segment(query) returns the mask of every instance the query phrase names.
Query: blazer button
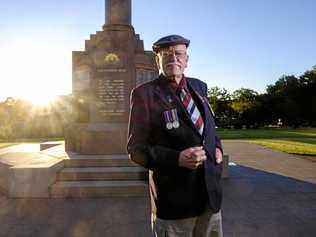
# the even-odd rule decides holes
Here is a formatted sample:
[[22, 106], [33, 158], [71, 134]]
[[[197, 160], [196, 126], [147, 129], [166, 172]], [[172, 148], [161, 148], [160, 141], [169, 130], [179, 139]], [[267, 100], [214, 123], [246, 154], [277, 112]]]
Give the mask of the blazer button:
[[205, 145], [205, 140], [203, 140], [203, 145]]

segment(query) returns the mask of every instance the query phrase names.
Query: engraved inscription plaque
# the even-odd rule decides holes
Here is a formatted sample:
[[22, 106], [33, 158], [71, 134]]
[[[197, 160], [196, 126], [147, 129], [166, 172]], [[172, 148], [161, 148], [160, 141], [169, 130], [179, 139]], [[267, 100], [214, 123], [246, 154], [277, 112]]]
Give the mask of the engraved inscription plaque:
[[97, 81], [97, 110], [100, 116], [105, 118], [109, 117], [118, 116], [123, 116], [126, 111], [125, 107], [126, 101], [124, 90], [125, 86], [125, 83], [123, 79], [113, 79], [109, 77], [107, 78], [99, 78]]

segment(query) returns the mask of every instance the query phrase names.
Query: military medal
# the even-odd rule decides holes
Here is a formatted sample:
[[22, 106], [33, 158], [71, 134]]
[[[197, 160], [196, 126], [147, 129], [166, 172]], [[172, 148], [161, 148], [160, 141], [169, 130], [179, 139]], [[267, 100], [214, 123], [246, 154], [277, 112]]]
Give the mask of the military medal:
[[174, 121], [172, 124], [174, 128], [179, 128], [179, 122], [178, 121]]
[[179, 123], [179, 119], [177, 114], [177, 110], [175, 109], [174, 109], [170, 112], [172, 112], [172, 116], [173, 120], [172, 124], [173, 128], [179, 128], [180, 124]]
[[173, 128], [173, 124], [170, 122], [169, 121], [166, 125], [167, 129], [169, 130]]
[[180, 125], [178, 116], [177, 111], [176, 109], [172, 109], [172, 110], [165, 111], [163, 112], [166, 125], [166, 128], [169, 130], [173, 128], [179, 128]]
[[166, 124], [166, 128], [169, 130], [173, 128], [172, 118], [171, 115], [171, 111], [166, 111], [162, 112], [164, 113], [165, 122]]

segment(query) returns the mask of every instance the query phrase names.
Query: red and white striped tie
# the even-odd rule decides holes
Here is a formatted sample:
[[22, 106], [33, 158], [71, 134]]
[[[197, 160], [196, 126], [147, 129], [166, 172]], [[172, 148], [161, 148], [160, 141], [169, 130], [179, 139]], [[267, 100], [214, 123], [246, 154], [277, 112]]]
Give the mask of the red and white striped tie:
[[191, 97], [190, 93], [187, 92], [185, 88], [182, 88], [180, 92], [180, 96], [181, 100], [189, 115], [193, 123], [198, 130], [201, 135], [203, 134], [204, 124], [202, 116], [194, 102], [192, 97]]

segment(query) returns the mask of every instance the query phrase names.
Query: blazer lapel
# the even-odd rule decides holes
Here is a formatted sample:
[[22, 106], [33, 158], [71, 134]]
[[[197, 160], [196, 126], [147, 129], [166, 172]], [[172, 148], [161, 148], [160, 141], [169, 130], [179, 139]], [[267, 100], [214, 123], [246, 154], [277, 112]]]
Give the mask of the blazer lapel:
[[157, 99], [156, 101], [158, 101], [162, 103], [167, 109], [171, 109], [174, 108], [174, 97], [170, 89], [168, 88], [161, 88], [164, 86], [160, 84], [155, 86], [154, 94]]

